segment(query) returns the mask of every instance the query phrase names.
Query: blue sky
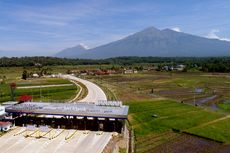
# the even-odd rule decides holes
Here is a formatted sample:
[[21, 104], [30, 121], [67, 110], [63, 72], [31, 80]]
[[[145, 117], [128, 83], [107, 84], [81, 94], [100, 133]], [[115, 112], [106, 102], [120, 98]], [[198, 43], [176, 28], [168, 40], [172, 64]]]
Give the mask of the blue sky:
[[160, 29], [169, 28], [188, 33], [211, 38], [216, 38], [228, 41], [230, 40], [230, 1], [226, 0], [185, 0], [181, 1], [165, 0], [0, 0], [0, 51], [7, 51], [6, 53], [18, 52], [18, 54], [33, 55], [51, 55], [65, 48], [75, 46], [80, 43], [83, 43], [91, 48], [103, 44], [120, 39], [126, 36], [146, 28], [150, 26], [154, 26]]

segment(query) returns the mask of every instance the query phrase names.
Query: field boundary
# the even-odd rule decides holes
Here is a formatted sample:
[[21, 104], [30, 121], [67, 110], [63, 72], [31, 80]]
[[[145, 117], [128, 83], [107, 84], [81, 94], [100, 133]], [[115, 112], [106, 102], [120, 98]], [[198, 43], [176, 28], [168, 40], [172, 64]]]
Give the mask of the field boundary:
[[199, 128], [206, 126], [211, 124], [216, 123], [223, 120], [230, 118], [230, 115], [229, 115], [222, 117], [209, 122], [204, 123], [199, 125], [195, 127], [193, 127], [187, 130], [189, 130]]
[[214, 141], [219, 143], [224, 144], [224, 142], [222, 141], [211, 138], [203, 136], [198, 135], [193, 133], [191, 133], [187, 131], [182, 131], [182, 133], [186, 134], [197, 137], [202, 138], [208, 140]]

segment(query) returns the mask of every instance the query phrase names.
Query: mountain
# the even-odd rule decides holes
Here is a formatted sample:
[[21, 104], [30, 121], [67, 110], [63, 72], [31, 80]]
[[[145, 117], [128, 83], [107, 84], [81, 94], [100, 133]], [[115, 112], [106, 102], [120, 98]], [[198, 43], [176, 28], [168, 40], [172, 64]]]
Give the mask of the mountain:
[[83, 54], [87, 52], [85, 51], [89, 48], [88, 47], [82, 44], [80, 44], [74, 47], [65, 49], [61, 51], [54, 55], [56, 57], [61, 57], [70, 58], [74, 58], [78, 57], [78, 56]]
[[160, 30], [154, 27], [150, 27], [127, 37], [123, 39], [116, 41], [94, 48], [87, 50], [88, 51], [75, 57], [80, 58], [85, 58], [100, 59], [121, 56], [151, 56], [172, 57], [187, 57], [192, 56], [196, 57], [215, 56], [230, 56], [230, 42], [218, 40], [219, 39], [210, 39], [181, 32], [177, 32], [169, 29]]

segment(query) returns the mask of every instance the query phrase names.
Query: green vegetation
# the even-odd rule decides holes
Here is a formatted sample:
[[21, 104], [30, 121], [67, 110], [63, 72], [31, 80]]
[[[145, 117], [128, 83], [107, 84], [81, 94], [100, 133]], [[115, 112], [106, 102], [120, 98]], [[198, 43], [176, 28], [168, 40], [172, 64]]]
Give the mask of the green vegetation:
[[[182, 104], [172, 101], [166, 100], [162, 100], [160, 101], [151, 101], [131, 102], [127, 104], [130, 106], [130, 112], [131, 120], [130, 120], [132, 124], [135, 128], [135, 131], [137, 135], [146, 135], [151, 133], [152, 132], [164, 132], [171, 129], [175, 129], [181, 131], [201, 124], [207, 122], [214, 120], [218, 118], [222, 117], [222, 115], [212, 112], [206, 111], [200, 108], [198, 108], [184, 104]], [[152, 117], [153, 114], [155, 114], [159, 117], [156, 118]]]
[[[103, 64], [114, 66], [114, 65], [118, 65], [122, 67], [125, 66], [134, 66], [146, 64], [154, 66], [162, 66], [166, 65], [170, 66], [174, 66], [178, 64], [182, 64], [186, 65], [186, 71], [190, 70], [192, 71], [215, 72], [230, 72], [230, 57], [202, 57], [198, 58], [192, 57], [122, 57], [112, 58], [100, 60], [78, 59], [70, 59], [50, 57], [23, 57], [19, 58], [15, 57], [11, 58], [3, 57], [4, 58], [0, 58], [1, 62], [0, 63], [0, 67], [17, 67], [22, 66], [20, 67], [41, 66], [46, 66], [69, 65], [105, 65]], [[139, 70], [144, 68], [142, 66], [138, 66], [138, 70]], [[43, 70], [47, 70], [49, 69], [45, 69]]]
[[92, 81], [94, 81], [94, 83], [95, 83], [104, 91], [108, 100], [113, 100], [111, 101], [116, 100], [117, 100], [117, 98], [113, 91], [110, 90], [108, 86], [109, 86], [109, 85], [105, 83], [102, 83], [97, 79]]
[[[92, 60], [86, 65], [77, 65], [86, 61], [74, 59], [65, 61], [68, 65], [62, 65], [58, 64], [57, 59], [48, 59], [44, 58], [42, 65], [46, 66], [50, 64], [49, 62], [54, 62], [51, 68], [53, 73], [65, 73], [70, 70], [86, 70], [136, 68], [140, 69], [137, 74], [121, 74], [101, 75], [97, 76], [91, 75], [84, 76], [84, 78], [94, 82], [99, 85], [103, 89], [110, 100], [121, 100], [130, 106], [129, 120], [135, 133], [135, 140], [137, 152], [148, 152], [166, 143], [172, 143], [183, 136], [184, 138], [180, 143], [187, 142], [186, 135], [182, 132], [187, 132], [199, 136], [217, 140], [229, 144], [230, 140], [229, 119], [220, 120], [230, 111], [228, 104], [222, 103], [230, 100], [230, 77], [229, 73], [204, 73], [200, 71], [228, 72], [229, 70], [225, 68], [219, 71], [219, 64], [228, 66], [229, 57], [223, 58], [157, 58], [151, 57], [147, 58], [127, 57], [121, 57], [104, 60]], [[19, 67], [13, 67], [11, 68], [0, 68], [2, 82], [0, 90], [0, 100], [10, 98], [6, 93], [10, 90], [8, 84], [13, 82], [17, 82], [17, 86], [45, 85], [54, 84], [70, 84], [67, 80], [60, 79], [46, 78], [23, 80], [21, 78], [22, 73], [25, 68]], [[40, 89], [31, 90], [19, 89], [15, 90], [17, 95], [24, 93], [32, 94], [36, 100], [40, 101], [51, 100], [59, 100], [63, 101], [79, 90], [76, 86], [43, 88], [41, 92], [44, 97], [40, 97]], [[169, 72], [155, 71], [156, 65], [173, 65], [178, 63], [188, 65], [188, 72]], [[32, 67], [25, 67], [30, 73], [38, 68]], [[79, 83], [85, 91], [79, 97], [84, 97], [87, 92], [86, 88]], [[214, 63], [218, 64], [213, 68], [204, 69], [204, 66], [208, 67]], [[203, 90], [199, 93], [194, 93], [196, 87]], [[197, 141], [197, 137], [193, 136], [189, 141]], [[147, 71], [147, 67], [154, 68], [153, 70]], [[198, 107], [194, 107], [194, 98]], [[146, 71], [141, 71], [143, 67]]]
[[119, 147], [119, 153], [126, 153], [126, 148], [123, 148]]
[[[21, 95], [25, 95], [25, 94], [33, 96], [33, 100], [36, 101], [53, 101], [64, 102], [73, 98], [79, 90], [78, 87], [68, 80], [63, 79], [59, 78], [40, 78], [25, 80], [19, 79], [11, 73], [6, 73], [7, 79], [5, 79], [5, 81], [0, 84], [0, 102], [10, 101], [11, 99], [10, 85], [8, 85], [12, 82], [16, 82], [17, 87], [24, 87], [35, 86], [50, 85], [69, 84], [73, 84], [69, 86], [52, 87], [40, 88], [32, 88], [24, 89], [18, 88], [15, 90], [16, 94], [16, 99], [18, 99]], [[7, 77], [10, 76], [9, 78]]]
[[75, 100], [80, 100], [87, 96], [88, 92], [88, 90], [86, 86], [80, 82], [77, 82], [77, 84], [81, 87], [81, 91], [77, 99]]
[[230, 110], [230, 104], [226, 104], [220, 103], [222, 104], [218, 104], [219, 107], [225, 110]]
[[226, 143], [230, 144], [230, 118], [226, 118], [226, 119], [221, 120], [207, 125], [195, 128], [189, 129], [188, 132], [191, 133], [204, 137], [210, 138], [211, 139], [220, 141]]
[[[227, 135], [230, 130], [229, 126], [221, 126], [215, 130], [209, 130], [209, 132], [205, 132], [206, 128], [202, 128], [201, 125], [210, 123], [225, 116], [225, 113], [230, 113], [227, 111], [223, 111], [219, 105], [224, 101], [229, 100], [230, 95], [229, 90], [229, 85], [230, 79], [229, 74], [215, 74], [195, 72], [180, 73], [170, 72], [156, 72], [147, 72], [135, 74], [118, 74], [103, 76], [89, 76], [86, 78], [97, 83], [102, 87], [113, 92], [114, 96], [116, 96], [118, 100], [126, 101], [126, 104], [130, 106], [129, 115], [129, 120], [133, 129], [134, 128], [136, 148], [137, 152], [150, 152], [159, 146], [177, 141], [181, 137], [184, 139], [179, 143], [191, 143], [187, 142], [186, 135], [182, 132], [188, 132], [192, 134], [229, 143], [230, 138], [224, 134], [224, 131]], [[206, 98], [217, 95], [217, 98], [211, 100], [200, 104], [201, 107], [197, 107], [193, 106], [194, 94], [194, 88], [200, 88], [204, 91], [195, 94], [196, 102]], [[199, 141], [199, 138], [194, 136], [187, 141]], [[212, 106], [217, 106], [217, 110], [213, 111]], [[197, 133], [201, 128], [204, 134]], [[229, 121], [223, 119], [223, 123]], [[195, 131], [190, 132], [193, 128]], [[157, 118], [153, 116], [157, 114]], [[222, 139], [219, 137], [225, 137]]]
[[68, 80], [67, 80], [59, 78], [37, 78], [24, 81], [26, 80], [21, 80], [17, 81], [17, 86], [19, 87], [26, 86], [30, 86], [45, 85], [50, 85], [65, 84], [73, 84]]
[[[172, 139], [174, 139], [181, 133], [176, 133], [172, 131], [182, 132], [187, 130], [193, 134], [198, 135], [227, 143], [230, 143], [230, 124], [229, 120], [225, 120], [215, 123], [199, 128], [203, 124], [208, 123], [223, 117], [223, 115], [215, 112], [204, 110], [203, 109], [169, 100], [158, 100], [154, 101], [133, 101], [125, 103], [130, 106], [129, 119], [131, 124], [134, 129], [135, 134], [137, 142], [136, 141], [137, 152], [144, 152], [149, 149], [151, 150], [158, 145], [167, 142]], [[158, 117], [154, 117], [155, 114]]]
[[40, 88], [24, 89], [17, 89], [16, 94], [17, 96], [25, 94], [34, 96], [33, 97], [33, 101], [45, 101], [64, 102], [71, 99], [75, 97], [75, 96], [78, 91], [78, 87], [74, 85], [70, 86], [54, 87], [43, 88], [39, 89]]

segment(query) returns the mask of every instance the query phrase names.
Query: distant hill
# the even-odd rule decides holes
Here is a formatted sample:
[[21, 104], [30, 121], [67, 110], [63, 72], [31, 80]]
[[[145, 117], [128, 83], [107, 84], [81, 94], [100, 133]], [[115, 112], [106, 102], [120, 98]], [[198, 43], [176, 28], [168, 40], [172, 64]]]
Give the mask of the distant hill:
[[70, 48], [65, 49], [61, 51], [54, 55], [55, 57], [70, 58], [75, 58], [81, 55], [86, 53], [86, 51], [88, 48], [82, 44], [79, 44], [78, 46]]
[[[219, 39], [210, 39], [181, 32], [177, 32], [169, 29], [160, 30], [154, 27], [150, 27], [127, 37], [126, 38], [87, 50], [87, 52], [82, 52], [78, 54], [75, 54], [75, 58], [100, 59], [115, 57], [122, 56], [151, 56], [172, 57], [188, 57], [192, 56], [196, 57], [219, 56], [230, 56], [230, 42], [218, 40]], [[79, 52], [73, 48], [72, 48], [71, 52]]]

